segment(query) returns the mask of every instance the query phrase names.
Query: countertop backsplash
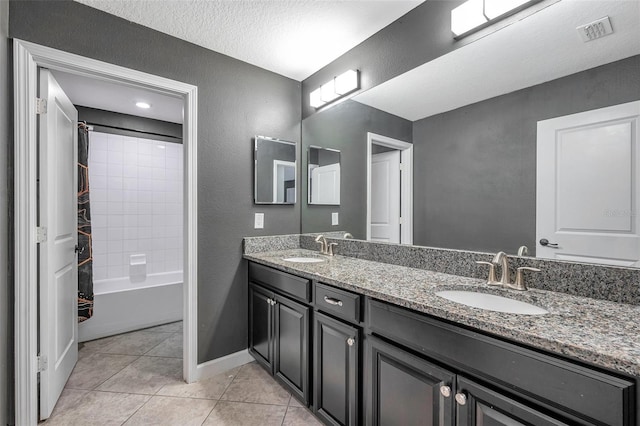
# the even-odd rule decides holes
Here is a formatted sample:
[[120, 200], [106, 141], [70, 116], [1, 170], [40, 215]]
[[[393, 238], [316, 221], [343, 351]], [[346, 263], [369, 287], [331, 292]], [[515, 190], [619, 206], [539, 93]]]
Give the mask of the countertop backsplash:
[[[509, 256], [512, 276], [517, 267], [528, 266], [539, 268], [541, 272], [528, 274], [526, 280], [528, 287], [596, 299], [636, 305], [640, 305], [640, 269], [560, 261], [527, 257]], [[484, 279], [489, 274], [486, 267], [476, 265], [475, 261], [491, 261], [494, 254], [470, 251], [403, 245], [338, 238], [345, 234], [343, 230], [323, 234], [328, 241], [337, 243], [336, 254], [367, 260], [427, 270], [466, 277]], [[318, 251], [319, 247], [315, 240], [319, 233], [254, 237], [245, 237], [244, 242], [244, 254], [299, 248]]]

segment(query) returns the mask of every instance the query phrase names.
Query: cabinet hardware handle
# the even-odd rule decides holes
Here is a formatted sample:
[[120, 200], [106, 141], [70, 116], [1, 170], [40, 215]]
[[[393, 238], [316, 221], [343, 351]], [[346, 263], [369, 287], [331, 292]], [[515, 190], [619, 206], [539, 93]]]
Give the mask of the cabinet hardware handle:
[[340, 300], [333, 298], [331, 298], [325, 295], [324, 297], [324, 301], [329, 304], [332, 305], [343, 306], [343, 302]]
[[456, 402], [460, 405], [465, 405], [467, 401], [467, 398], [465, 394], [463, 393], [457, 393], [455, 396], [455, 398]]
[[450, 386], [449, 386], [444, 385], [440, 387], [440, 392], [442, 395], [443, 396], [447, 398], [451, 396], [451, 390]]
[[353, 346], [355, 343], [355, 339], [351, 337], [347, 339], [347, 343], [349, 346]]

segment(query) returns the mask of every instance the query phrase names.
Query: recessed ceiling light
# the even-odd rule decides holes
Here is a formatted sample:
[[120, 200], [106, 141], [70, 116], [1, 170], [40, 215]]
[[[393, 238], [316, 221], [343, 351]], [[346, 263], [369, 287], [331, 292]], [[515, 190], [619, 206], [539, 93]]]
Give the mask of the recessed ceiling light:
[[143, 109], [149, 109], [151, 106], [152, 105], [146, 102], [136, 102], [136, 106]]

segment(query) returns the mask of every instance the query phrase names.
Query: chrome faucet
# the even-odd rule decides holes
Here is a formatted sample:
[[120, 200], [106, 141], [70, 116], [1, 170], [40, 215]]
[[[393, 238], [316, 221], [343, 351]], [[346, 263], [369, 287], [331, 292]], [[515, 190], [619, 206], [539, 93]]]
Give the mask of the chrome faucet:
[[[501, 251], [496, 254], [491, 262], [479, 261], [475, 262], [478, 264], [489, 265], [489, 274], [487, 282], [487, 285], [495, 286], [499, 286], [516, 290], [523, 291], [528, 289], [524, 281], [524, 271], [540, 272], [541, 269], [529, 267], [518, 267], [516, 273], [516, 279], [514, 283], [510, 283], [510, 273], [507, 253]], [[501, 266], [501, 276], [499, 281], [497, 280], [496, 273], [496, 267]]]
[[499, 285], [506, 286], [510, 284], [509, 280], [510, 276], [509, 267], [508, 257], [506, 253], [500, 250], [494, 257], [492, 261], [492, 264], [501, 266], [501, 276]]
[[323, 235], [318, 235], [314, 241], [320, 244], [320, 250], [321, 254], [327, 254], [328, 252], [328, 245], [326, 239]]
[[332, 243], [328, 243], [326, 239], [323, 235], [318, 235], [315, 240], [315, 241], [321, 245], [320, 252], [325, 255], [334, 256], [334, 247], [338, 245], [338, 244], [334, 242]]

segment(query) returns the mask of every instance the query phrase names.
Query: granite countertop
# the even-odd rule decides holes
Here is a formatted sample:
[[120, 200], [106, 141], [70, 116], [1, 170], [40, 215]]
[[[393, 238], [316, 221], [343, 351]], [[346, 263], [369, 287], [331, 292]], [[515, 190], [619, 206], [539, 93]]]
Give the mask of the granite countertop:
[[[508, 339], [609, 369], [640, 377], [640, 306], [617, 303], [569, 295], [562, 293], [531, 289], [525, 292], [489, 287], [481, 280], [337, 255], [333, 257], [323, 256], [316, 251], [294, 249], [245, 254], [244, 258], [307, 278], [317, 280], [400, 306], [458, 323]], [[439, 297], [434, 293], [444, 290], [468, 290], [500, 295], [531, 303], [547, 309], [549, 313], [545, 315], [524, 315], [495, 312], [466, 306]], [[323, 257], [326, 261], [319, 263], [295, 263], [282, 260], [289, 257], [310, 257]]]

